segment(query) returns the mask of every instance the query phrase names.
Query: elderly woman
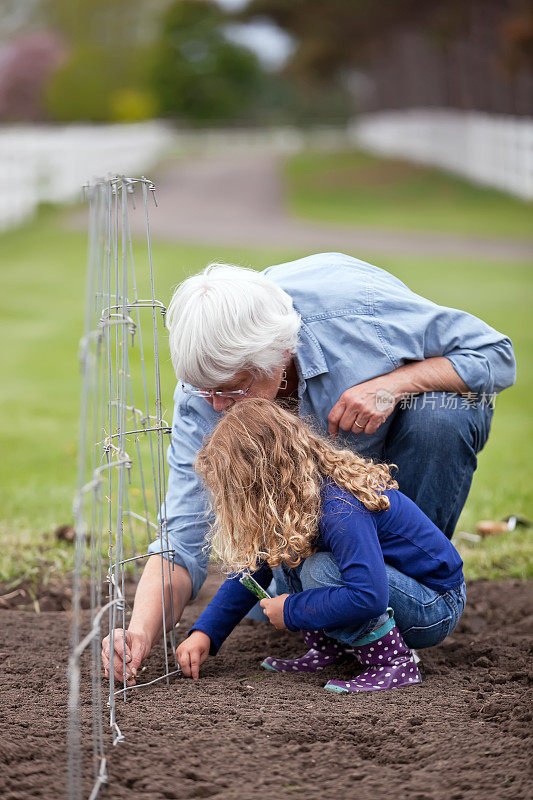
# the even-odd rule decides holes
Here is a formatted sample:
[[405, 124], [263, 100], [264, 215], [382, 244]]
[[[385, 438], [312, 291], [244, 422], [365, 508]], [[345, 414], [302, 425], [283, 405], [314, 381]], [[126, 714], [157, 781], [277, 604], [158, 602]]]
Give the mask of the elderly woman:
[[[171, 301], [168, 317], [172, 361], [177, 376], [172, 441], [168, 454], [169, 472], [168, 490], [162, 513], [168, 535], [150, 544], [150, 557], [140, 580], [126, 642], [127, 674], [133, 684], [138, 667], [163, 629], [160, 552], [171, 546], [175, 565], [165, 589], [166, 604], [172, 595], [174, 620], [179, 619], [186, 603], [195, 597], [205, 579], [207, 564], [204, 540], [209, 524], [204, 489], [193, 468], [196, 455], [223, 412], [244, 397], [261, 397], [287, 403], [300, 415], [312, 418], [319, 429], [339, 438], [339, 444], [366, 456], [398, 465], [398, 486], [450, 539], [467, 497], [480, 451], [488, 438], [495, 394], [514, 383], [515, 363], [511, 340], [468, 313], [438, 305], [418, 295], [390, 273], [344, 254], [319, 254], [269, 268], [262, 272], [216, 264], [180, 284]], [[122, 677], [123, 642], [117, 631], [114, 658], [116, 677]], [[109, 637], [103, 643], [103, 666], [109, 671]], [[286, 591], [280, 580], [276, 593]]]

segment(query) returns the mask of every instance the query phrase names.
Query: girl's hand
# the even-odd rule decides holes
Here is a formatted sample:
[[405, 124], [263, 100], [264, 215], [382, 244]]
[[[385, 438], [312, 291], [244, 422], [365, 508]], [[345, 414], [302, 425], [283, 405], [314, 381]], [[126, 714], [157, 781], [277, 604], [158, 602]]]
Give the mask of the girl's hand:
[[289, 594], [286, 593], [272, 598], [265, 598], [260, 601], [260, 605], [274, 627], [280, 630], [286, 629], [283, 613], [284, 603]]
[[179, 664], [185, 676], [198, 680], [199, 676], [199, 668], [208, 659], [211, 642], [210, 637], [201, 631], [195, 629], [185, 641], [181, 643], [177, 649], [176, 653]]

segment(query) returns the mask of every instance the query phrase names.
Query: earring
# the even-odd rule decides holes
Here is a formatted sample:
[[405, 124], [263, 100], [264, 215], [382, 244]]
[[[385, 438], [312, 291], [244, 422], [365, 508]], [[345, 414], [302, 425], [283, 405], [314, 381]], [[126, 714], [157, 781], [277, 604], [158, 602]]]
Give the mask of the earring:
[[286, 390], [288, 385], [287, 378], [287, 373], [285, 368], [283, 368], [283, 370], [281, 380], [278, 391], [281, 390]]

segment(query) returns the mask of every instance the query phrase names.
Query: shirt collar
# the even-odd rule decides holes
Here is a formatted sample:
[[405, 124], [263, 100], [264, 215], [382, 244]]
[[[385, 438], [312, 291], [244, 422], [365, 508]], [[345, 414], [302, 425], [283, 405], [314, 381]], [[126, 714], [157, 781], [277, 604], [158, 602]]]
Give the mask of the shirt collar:
[[322, 349], [318, 341], [308, 326], [302, 322], [300, 326], [298, 337], [297, 358], [300, 373], [302, 378], [306, 380], [329, 371], [326, 362]]

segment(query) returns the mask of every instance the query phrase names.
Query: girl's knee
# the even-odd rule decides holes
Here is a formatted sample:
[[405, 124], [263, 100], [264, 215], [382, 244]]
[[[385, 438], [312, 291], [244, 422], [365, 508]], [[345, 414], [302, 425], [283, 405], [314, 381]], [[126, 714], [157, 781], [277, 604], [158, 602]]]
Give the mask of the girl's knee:
[[411, 648], [418, 650], [436, 646], [446, 639], [453, 631], [457, 624], [457, 620], [452, 615], [431, 625], [421, 626], [411, 626], [404, 630], [399, 626], [402, 635], [407, 645]]

